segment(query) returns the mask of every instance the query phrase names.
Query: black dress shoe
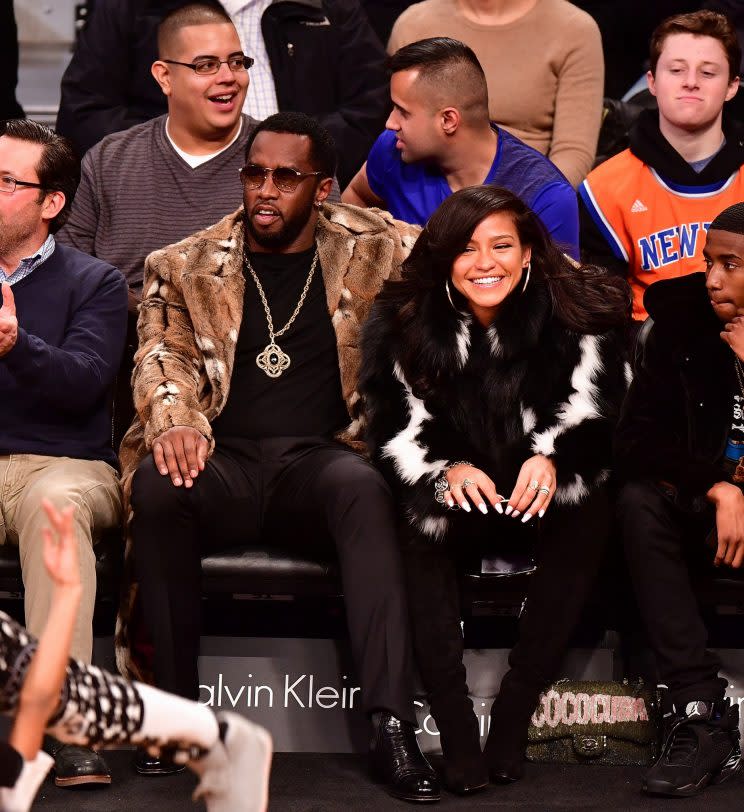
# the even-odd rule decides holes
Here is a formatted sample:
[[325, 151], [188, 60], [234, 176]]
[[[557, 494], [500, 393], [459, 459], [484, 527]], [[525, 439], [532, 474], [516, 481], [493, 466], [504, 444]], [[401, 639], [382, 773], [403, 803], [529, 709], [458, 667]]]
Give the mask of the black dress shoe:
[[78, 786], [89, 784], [111, 784], [110, 770], [102, 757], [96, 752], [89, 748], [63, 743], [53, 737], [47, 736], [44, 741], [44, 750], [55, 759], [55, 785], [62, 787]]
[[386, 791], [392, 796], [409, 802], [438, 802], [441, 798], [441, 792], [437, 775], [421, 752], [415, 735], [414, 724], [400, 720], [388, 713], [376, 714], [373, 720], [374, 733], [370, 748], [370, 752], [373, 774], [377, 780], [385, 784]]
[[152, 756], [143, 748], [138, 748], [135, 755], [134, 762], [135, 769], [139, 774], [148, 776], [169, 775], [181, 772], [185, 769], [185, 765], [175, 763], [170, 759]]

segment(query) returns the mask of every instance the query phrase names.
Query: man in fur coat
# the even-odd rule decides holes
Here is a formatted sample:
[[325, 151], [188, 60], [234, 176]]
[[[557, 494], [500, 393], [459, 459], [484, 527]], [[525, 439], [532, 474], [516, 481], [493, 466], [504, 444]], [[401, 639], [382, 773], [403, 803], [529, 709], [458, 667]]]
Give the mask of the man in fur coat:
[[[372, 759], [392, 795], [415, 802], [439, 799], [437, 779], [416, 744], [407, 609], [397, 546], [392, 497], [380, 473], [357, 453], [361, 428], [357, 389], [360, 326], [384, 280], [399, 271], [419, 229], [396, 221], [387, 213], [325, 203], [335, 169], [335, 150], [329, 134], [309, 116], [283, 112], [260, 123], [248, 141], [243, 178], [244, 206], [215, 225], [148, 257], [133, 383], [137, 419], [124, 439], [121, 449], [125, 494], [131, 508], [130, 549], [143, 615], [154, 644], [154, 678], [158, 687], [192, 698], [198, 695], [197, 661], [200, 630], [200, 559], [212, 544], [223, 548], [281, 534], [308, 548], [308, 527], [323, 527], [338, 550], [352, 649], [362, 688], [363, 707], [374, 724]], [[126, 673], [137, 674], [125, 651], [132, 591], [119, 628], [120, 664]], [[162, 762], [145, 768], [168, 769]]]

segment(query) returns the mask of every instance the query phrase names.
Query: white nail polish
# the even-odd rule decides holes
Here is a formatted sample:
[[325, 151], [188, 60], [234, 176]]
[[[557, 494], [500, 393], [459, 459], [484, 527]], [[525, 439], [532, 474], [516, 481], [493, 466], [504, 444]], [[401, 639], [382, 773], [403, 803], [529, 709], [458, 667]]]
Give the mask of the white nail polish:
[[522, 523], [525, 523], [529, 521], [532, 517], [533, 516], [529, 513], [525, 513], [522, 518]]
[[508, 504], [505, 510], [506, 515], [510, 515], [512, 511], [512, 507], [509, 505]]
[[546, 509], [541, 509], [538, 513], [538, 517], [541, 518], [544, 516], [545, 510]]
[[516, 518], [520, 515], [520, 511], [518, 510], [514, 510], [512, 514], [513, 519], [514, 518]]
[[467, 502], [463, 502], [461, 506], [464, 511], [469, 513], [470, 511], [471, 513], [471, 507], [469, 503]]
[[487, 506], [483, 503], [478, 504], [478, 508], [483, 514], [487, 514]]
[[446, 501], [449, 508], [455, 507], [454, 506], [454, 500], [450, 499]]
[[502, 508], [500, 503], [496, 503], [495, 508], [495, 509], [498, 513], [503, 515], [503, 508]]

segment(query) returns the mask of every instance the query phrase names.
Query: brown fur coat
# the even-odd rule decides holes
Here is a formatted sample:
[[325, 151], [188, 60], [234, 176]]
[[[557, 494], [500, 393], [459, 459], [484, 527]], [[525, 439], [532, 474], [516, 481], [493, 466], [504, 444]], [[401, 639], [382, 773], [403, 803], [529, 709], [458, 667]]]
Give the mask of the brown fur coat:
[[[175, 425], [193, 426], [203, 434], [214, 448], [210, 423], [220, 414], [227, 400], [243, 309], [243, 212], [242, 207], [218, 223], [148, 257], [138, 327], [139, 343], [132, 380], [136, 418], [121, 443], [120, 455], [127, 525], [132, 517], [130, 501], [132, 478], [140, 462], [150, 452], [154, 438]], [[316, 239], [328, 302], [337, 341], [342, 391], [351, 422], [336, 437], [361, 451], [361, 418], [357, 384], [360, 362], [360, 328], [385, 279], [398, 275], [402, 261], [407, 257], [420, 229], [393, 219], [387, 212], [339, 204], [325, 204], [319, 216]], [[130, 624], [136, 593], [131, 556], [133, 546], [127, 537], [125, 581], [116, 632], [116, 653], [119, 670], [128, 677], [143, 679], [148, 677], [130, 655]]]

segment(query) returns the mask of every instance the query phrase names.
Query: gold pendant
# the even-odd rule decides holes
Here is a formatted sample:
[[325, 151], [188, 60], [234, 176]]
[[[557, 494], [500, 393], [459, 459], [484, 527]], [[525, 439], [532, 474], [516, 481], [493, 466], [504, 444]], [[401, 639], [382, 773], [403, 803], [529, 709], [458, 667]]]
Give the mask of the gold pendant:
[[256, 357], [257, 366], [265, 372], [270, 377], [275, 378], [280, 376], [290, 365], [290, 357], [285, 353], [281, 349], [276, 343], [272, 342]]

